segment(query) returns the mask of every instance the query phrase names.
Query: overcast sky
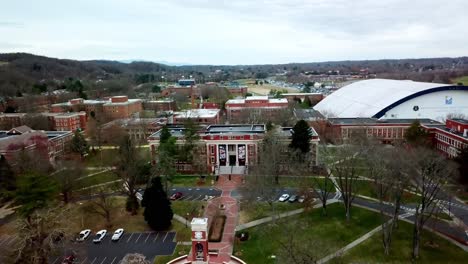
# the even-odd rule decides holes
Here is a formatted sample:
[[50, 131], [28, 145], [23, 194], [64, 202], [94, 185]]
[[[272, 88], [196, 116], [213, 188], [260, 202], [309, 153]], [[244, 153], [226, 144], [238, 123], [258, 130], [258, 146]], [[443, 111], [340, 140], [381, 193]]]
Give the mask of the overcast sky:
[[468, 55], [468, 0], [272, 0], [109, 0], [0, 0], [0, 52], [26, 52], [54, 57], [76, 59], [101, 59], [124, 60], [135, 59], [196, 64], [258, 64], [394, 58], [451, 57]]

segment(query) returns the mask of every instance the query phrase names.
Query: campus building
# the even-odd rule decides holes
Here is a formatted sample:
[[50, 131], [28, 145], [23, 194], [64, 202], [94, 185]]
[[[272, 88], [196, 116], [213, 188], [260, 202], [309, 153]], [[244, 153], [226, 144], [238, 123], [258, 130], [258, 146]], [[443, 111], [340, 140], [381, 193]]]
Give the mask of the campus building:
[[3, 113], [1, 114], [0, 115], [0, 129], [7, 130], [11, 129], [11, 128], [20, 126], [24, 125], [24, 121], [25, 119], [26, 113]]
[[279, 111], [288, 108], [288, 103], [287, 99], [282, 98], [278, 99], [268, 98], [268, 96], [251, 96], [244, 99], [231, 99], [226, 102], [225, 107], [228, 120], [236, 120], [236, 118], [242, 117], [243, 113], [248, 112], [249, 114], [256, 113], [262, 115], [271, 116], [275, 115]]
[[165, 111], [176, 111], [177, 109], [176, 103], [175, 101], [171, 99], [166, 99], [168, 100], [147, 100], [143, 101], [143, 110], [150, 111], [158, 112]]
[[106, 118], [111, 119], [129, 118], [133, 116], [138, 115], [142, 110], [142, 100], [138, 99], [130, 99], [126, 96], [113, 96], [108, 99], [104, 100], [85, 100], [81, 98], [72, 99], [65, 103], [53, 104], [51, 107], [51, 112], [59, 113], [68, 112], [74, 112], [85, 111], [88, 116], [99, 115], [103, 114]]
[[[264, 138], [266, 131], [265, 125], [261, 124], [251, 125], [211, 125], [199, 131], [200, 139], [194, 155], [196, 158], [195, 164], [191, 164], [183, 162], [176, 162], [175, 166], [178, 171], [183, 172], [191, 172], [202, 169], [204, 172], [219, 174], [247, 174], [249, 165], [256, 165], [258, 158], [259, 146]], [[311, 138], [310, 158], [311, 166], [317, 165], [318, 149], [319, 137], [312, 127], [310, 132]], [[160, 130], [149, 137], [149, 143], [152, 156], [152, 163], [156, 164], [158, 152]], [[184, 127], [170, 127], [169, 130], [172, 136], [176, 137], [177, 141], [176, 145], [182, 145], [184, 141]], [[292, 128], [279, 128], [279, 135], [284, 143], [285, 151], [290, 142]]]
[[30, 152], [37, 151], [41, 155], [47, 155], [50, 162], [52, 163], [59, 157], [67, 153], [69, 144], [74, 134], [70, 131], [40, 131], [34, 130], [26, 126], [19, 126], [6, 131], [0, 131], [0, 155], [4, 156], [11, 166], [15, 166], [19, 160], [19, 156], [22, 151]]
[[34, 114], [18, 113], [14, 113], [0, 114], [0, 129], [7, 130], [16, 127], [22, 126], [26, 124], [26, 120], [29, 115], [31, 118], [43, 116], [47, 117], [47, 126], [49, 130], [62, 131], [66, 131], [85, 130], [86, 128], [87, 117], [85, 111], [80, 112], [60, 113], [40, 113]]
[[117, 128], [123, 129], [128, 134], [131, 139], [138, 141], [142, 141], [147, 139], [151, 135], [160, 130], [167, 122], [167, 118], [128, 118], [124, 119], [118, 119], [107, 123], [102, 126], [103, 134], [111, 135], [113, 131]]
[[462, 114], [468, 117], [468, 86], [419, 82], [404, 80], [370, 79], [368, 80], [358, 81], [343, 87], [326, 97], [313, 108], [319, 111], [323, 114], [339, 118], [366, 118], [389, 119], [422, 119], [443, 120], [451, 114]]
[[176, 124], [184, 124], [187, 120], [191, 120], [195, 123], [208, 125], [209, 124], [218, 124], [220, 121], [220, 109], [191, 109], [186, 111], [175, 112], [173, 114], [169, 119], [169, 123]]
[[423, 127], [427, 129], [432, 136], [434, 145], [436, 149], [445, 155], [450, 158], [456, 157], [459, 153], [462, 148], [468, 148], [468, 120], [464, 119], [447, 119], [445, 125], [441, 125], [431, 126], [423, 125]]

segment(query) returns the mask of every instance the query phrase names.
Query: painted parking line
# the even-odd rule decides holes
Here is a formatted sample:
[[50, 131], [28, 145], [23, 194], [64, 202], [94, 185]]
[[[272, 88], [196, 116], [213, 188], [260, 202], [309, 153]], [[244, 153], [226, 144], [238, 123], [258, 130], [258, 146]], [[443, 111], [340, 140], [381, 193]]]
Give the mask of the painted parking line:
[[114, 257], [114, 258], [110, 264], [113, 264], [117, 258], [118, 257]]
[[166, 233], [165, 237], [164, 237], [163, 241], [164, 243], [167, 237], [168, 233]]
[[93, 263], [98, 259], [95, 257], [91, 263], [91, 264], [95, 264]]
[[132, 233], [128, 239], [126, 243], [128, 243], [133, 235], [135, 233]]
[[107, 258], [108, 257], [104, 257], [103, 261], [99, 264], [103, 264]]
[[137, 243], [142, 234], [141, 232], [135, 242], [136, 243]]
[[194, 201], [196, 201], [200, 199], [201, 201], [200, 197], [201, 199], [202, 195], [199, 195], [198, 197], [191, 199]]
[[173, 242], [176, 234], [175, 232], [170, 232], [169, 231], [168, 236], [166, 240], [172, 242]]
[[154, 240], [153, 239], [153, 243], [157, 240], [159, 233], [160, 232], [156, 233], [156, 236]]
[[87, 258], [86, 256], [85, 259], [79, 264], [84, 264], [86, 262]]
[[54, 264], [58, 261], [60, 257], [58, 257], [51, 263]]
[[147, 239], [146, 237], [144, 244], [145, 243], [146, 243], [148, 239], [152, 233], [148, 233]]

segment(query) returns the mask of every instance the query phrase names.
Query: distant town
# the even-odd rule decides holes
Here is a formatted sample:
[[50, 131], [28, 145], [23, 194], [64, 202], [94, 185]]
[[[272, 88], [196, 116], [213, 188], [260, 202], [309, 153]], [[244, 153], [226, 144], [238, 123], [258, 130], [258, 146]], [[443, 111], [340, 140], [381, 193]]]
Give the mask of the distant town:
[[[101, 61], [80, 62], [55, 60], [28, 54], [0, 54], [0, 76], [4, 76], [0, 103], [0, 263], [200, 263], [465, 263], [468, 248], [468, 58], [403, 61], [399, 63], [358, 62], [263, 66], [170, 66], [140, 62], [126, 64]], [[382, 63], [392, 70], [381, 69]]]

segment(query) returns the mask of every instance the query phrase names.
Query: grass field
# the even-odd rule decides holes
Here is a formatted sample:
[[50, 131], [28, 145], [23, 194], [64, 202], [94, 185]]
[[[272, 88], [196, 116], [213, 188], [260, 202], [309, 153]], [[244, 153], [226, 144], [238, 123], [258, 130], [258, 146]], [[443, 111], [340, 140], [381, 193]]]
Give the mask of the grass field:
[[[399, 227], [395, 232], [392, 241], [391, 256], [386, 256], [383, 251], [380, 232], [378, 233], [351, 250], [343, 256], [335, 261], [329, 263], [411, 263], [412, 231], [413, 226], [405, 222], [400, 222]], [[420, 259], [415, 262], [419, 263], [466, 263], [468, 254], [448, 241], [432, 233], [425, 231], [422, 237]], [[430, 241], [434, 242], [432, 245]]]
[[328, 216], [321, 216], [321, 209], [315, 209], [297, 216], [286, 218], [273, 223], [259, 226], [245, 230], [248, 232], [250, 237], [248, 241], [235, 243], [234, 252], [242, 259], [248, 263], [254, 263], [258, 264], [267, 263], [282, 263], [270, 258], [271, 255], [281, 256], [280, 243], [288, 243], [289, 238], [288, 234], [293, 234], [294, 241], [298, 244], [306, 244], [310, 254], [315, 254], [319, 257], [323, 257], [335, 251], [351, 242], [369, 231], [379, 225], [379, 218], [377, 214], [360, 208], [353, 208], [351, 221], [348, 224], [345, 220], [344, 209], [342, 205], [337, 204], [333, 204], [328, 207]]
[[215, 178], [211, 175], [206, 176], [204, 180], [201, 180], [199, 176], [198, 175], [194, 176], [178, 175], [179, 176], [174, 176], [172, 179], [171, 186], [177, 187], [181, 187], [202, 186], [212, 186], [211, 181]]
[[248, 92], [249, 92], [255, 95], [268, 95], [270, 91], [271, 89], [280, 90], [286, 89], [288, 92], [298, 92], [298, 89], [286, 88], [272, 85], [268, 84], [259, 85], [255, 85], [255, 79], [240, 79], [238, 80], [237, 80], [240, 84], [248, 86]]
[[[252, 221], [274, 215], [272, 208], [268, 203], [264, 202], [255, 202], [253, 203], [241, 203], [241, 209], [239, 217], [239, 224], [247, 223]], [[300, 203], [279, 202], [275, 202], [274, 205], [275, 214], [278, 214], [300, 208], [304, 205]]]
[[457, 78], [451, 81], [455, 84], [459, 83], [463, 83], [463, 85], [468, 85], [468, 76], [464, 76]]

